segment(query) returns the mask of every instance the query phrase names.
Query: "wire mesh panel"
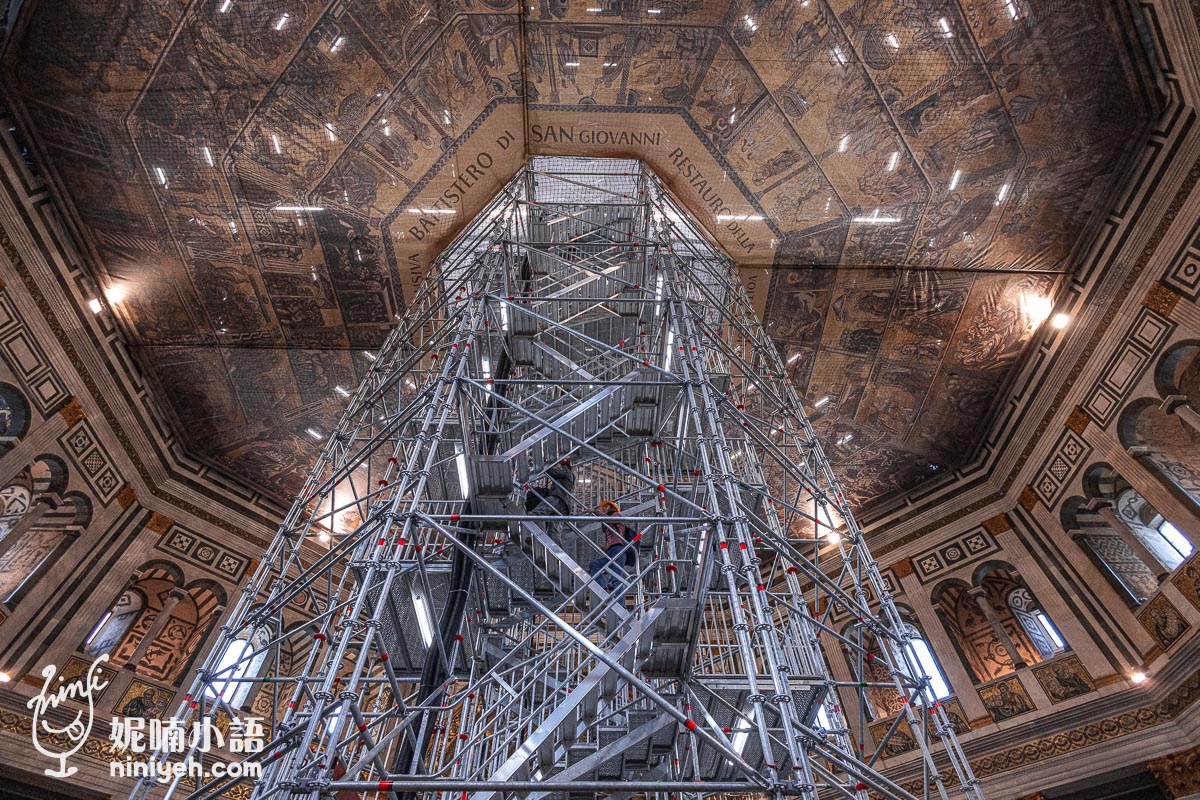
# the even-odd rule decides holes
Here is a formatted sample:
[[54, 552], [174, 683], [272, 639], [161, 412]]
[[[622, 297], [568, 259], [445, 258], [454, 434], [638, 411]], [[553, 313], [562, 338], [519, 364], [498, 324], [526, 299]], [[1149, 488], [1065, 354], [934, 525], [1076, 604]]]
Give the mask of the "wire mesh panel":
[[[909, 644], [913, 633], [898, 614], [772, 342], [766, 337], [729, 260], [715, 250], [652, 174], [636, 161], [536, 157], [435, 263], [400, 324], [382, 347], [178, 713], [191, 719], [253, 712], [266, 718], [271, 742], [249, 757], [263, 773], [240, 790], [256, 798], [318, 798], [345, 791], [373, 797], [463, 797], [705, 796], [981, 797], [950, 723]], [[897, 697], [903, 712], [885, 733], [867, 729], [867, 695], [881, 691]], [[909, 754], [903, 787], [875, 769], [902, 736]], [[166, 788], [168, 796], [212, 797], [240, 782], [232, 778]], [[147, 781], [133, 796], [158, 791]]]

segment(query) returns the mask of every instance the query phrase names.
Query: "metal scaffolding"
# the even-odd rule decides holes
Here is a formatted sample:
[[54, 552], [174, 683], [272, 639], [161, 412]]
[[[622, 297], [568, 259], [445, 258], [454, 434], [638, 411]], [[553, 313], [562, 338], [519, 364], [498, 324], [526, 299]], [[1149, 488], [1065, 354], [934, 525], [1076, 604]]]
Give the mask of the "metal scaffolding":
[[[192, 757], [256, 762], [263, 775], [240, 791], [254, 798], [323, 798], [344, 790], [368, 797], [609, 798], [783, 797], [983, 798], [951, 725], [911, 645], [913, 630], [898, 613], [774, 346], [765, 334], [730, 261], [717, 250], [644, 165], [633, 161], [535, 157], [438, 259], [366, 375], [176, 715], [183, 720], [264, 717], [270, 741], [260, 754], [191, 753]], [[869, 731], [866, 694], [892, 691], [904, 708], [885, 734]], [[237, 778], [169, 784], [169, 797], [213, 797], [239, 784]], [[880, 758], [893, 756], [893, 737], [904, 737], [904, 786], [880, 773]], [[149, 778], [131, 796], [160, 796]]]

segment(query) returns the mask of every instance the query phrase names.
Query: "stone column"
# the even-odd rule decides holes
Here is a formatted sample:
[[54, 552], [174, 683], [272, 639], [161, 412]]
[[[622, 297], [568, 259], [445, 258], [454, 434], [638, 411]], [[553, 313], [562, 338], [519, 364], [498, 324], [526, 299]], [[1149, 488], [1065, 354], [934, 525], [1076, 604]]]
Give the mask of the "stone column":
[[43, 499], [38, 499], [24, 515], [14, 528], [7, 532], [0, 541], [0, 560], [20, 541], [24, 535], [46, 516], [52, 509], [49, 503]]
[[157, 637], [165, 626], [173, 610], [180, 601], [186, 597], [186, 593], [182, 588], [176, 587], [170, 593], [162, 609], [124, 665], [125, 670], [134, 671], [146, 653], [150, 645]]
[[986, 591], [981, 587], [974, 587], [968, 592], [976, 601], [999, 640], [1001, 644], [1009, 654], [1015, 669], [1027, 668], [1028, 664], [1024, 661], [1014, 643], [995, 610], [986, 596]]
[[1160, 407], [1164, 412], [1178, 416], [1183, 423], [1194, 431], [1200, 433], [1200, 414], [1188, 404], [1187, 396], [1180, 395], [1171, 395], [1164, 399]]
[[1097, 499], [1088, 504], [1088, 509], [1097, 513], [1105, 522], [1111, 530], [1119, 536], [1130, 549], [1151, 571], [1160, 583], [1171, 573], [1146, 546], [1128, 524], [1116, 511], [1112, 504], [1106, 500]]
[[1200, 746], [1148, 761], [1145, 766], [1163, 786], [1172, 800], [1197, 800], [1200, 796]]

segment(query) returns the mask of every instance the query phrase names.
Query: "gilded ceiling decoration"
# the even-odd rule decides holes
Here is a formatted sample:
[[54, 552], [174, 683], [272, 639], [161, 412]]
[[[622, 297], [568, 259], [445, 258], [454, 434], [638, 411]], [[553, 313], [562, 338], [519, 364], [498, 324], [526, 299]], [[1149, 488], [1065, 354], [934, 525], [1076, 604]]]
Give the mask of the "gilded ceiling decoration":
[[743, 268], [744, 279], [812, 405], [851, 495], [862, 505], [903, 490], [971, 456], [991, 408], [1111, 199], [1158, 110], [1140, 39], [1121, 4], [1081, 0], [760, 0], [748, 3], [606, 0], [312, 2], [308, 0], [119, 0], [26, 0], [5, 56], [6, 91], [136, 356], [192, 453], [283, 499], [294, 493], [337, 413], [428, 263], [532, 152], [632, 156], [646, 160]]

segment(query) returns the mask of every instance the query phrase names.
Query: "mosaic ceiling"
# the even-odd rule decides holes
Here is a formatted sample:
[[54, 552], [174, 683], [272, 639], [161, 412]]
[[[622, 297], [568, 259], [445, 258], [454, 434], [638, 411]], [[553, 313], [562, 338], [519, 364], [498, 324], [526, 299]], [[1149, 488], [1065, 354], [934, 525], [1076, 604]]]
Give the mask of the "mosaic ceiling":
[[531, 153], [631, 156], [647, 160], [742, 267], [744, 279], [816, 413], [850, 493], [860, 506], [878, 502], [970, 457], [992, 405], [1051, 304], [1158, 110], [1138, 38], [1117, 4], [1087, 0], [764, 0], [730, 4], [697, 0], [540, 0], [521, 7], [504, 0], [327, 2], [303, 0], [26, 0], [5, 54], [5, 90], [136, 356], [191, 452], [283, 500], [297, 491], [319, 444], [305, 430], [329, 431], [345, 400], [337, 390], [355, 385], [427, 264]]

